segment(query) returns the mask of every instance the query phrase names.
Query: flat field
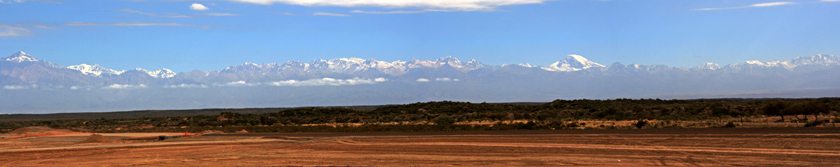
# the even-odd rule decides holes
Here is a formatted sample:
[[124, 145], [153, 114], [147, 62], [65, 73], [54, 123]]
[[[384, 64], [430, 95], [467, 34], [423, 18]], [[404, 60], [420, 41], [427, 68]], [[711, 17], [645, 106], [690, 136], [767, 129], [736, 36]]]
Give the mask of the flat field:
[[431, 132], [326, 133], [253, 133], [210, 135], [180, 138], [161, 141], [121, 140], [130, 137], [156, 135], [174, 135], [150, 133], [140, 134], [124, 133], [100, 134], [109, 140], [97, 140], [103, 142], [83, 142], [91, 134], [81, 134], [32, 137], [0, 140], [0, 166], [151, 166], [368, 166], [562, 166], [566, 165], [589, 166], [839, 166], [840, 160], [840, 128], [708, 128], [702, 129], [582, 130], [532, 131]]

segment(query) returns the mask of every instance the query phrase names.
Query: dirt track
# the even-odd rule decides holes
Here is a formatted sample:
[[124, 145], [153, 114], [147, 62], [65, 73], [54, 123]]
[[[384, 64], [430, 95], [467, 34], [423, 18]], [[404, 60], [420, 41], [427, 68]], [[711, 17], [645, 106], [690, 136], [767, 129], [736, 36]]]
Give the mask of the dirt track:
[[[44, 146], [20, 147], [10, 150], [9, 143], [24, 145], [29, 141], [0, 140], [0, 166], [17, 166], [40, 165], [46, 166], [65, 165], [93, 166], [110, 165], [124, 166], [133, 165], [209, 166], [230, 165], [256, 166], [261, 165], [294, 166], [547, 166], [574, 165], [601, 166], [733, 166], [737, 165], [758, 166], [780, 165], [789, 166], [840, 166], [840, 134], [838, 129], [812, 129], [797, 128], [780, 130], [766, 129], [686, 129], [637, 131], [631, 130], [599, 131], [533, 131], [477, 132], [381, 133], [280, 133], [219, 135], [177, 139], [159, 142], [85, 144], [59, 144]], [[36, 143], [63, 141], [59, 137], [26, 140], [41, 140]]]

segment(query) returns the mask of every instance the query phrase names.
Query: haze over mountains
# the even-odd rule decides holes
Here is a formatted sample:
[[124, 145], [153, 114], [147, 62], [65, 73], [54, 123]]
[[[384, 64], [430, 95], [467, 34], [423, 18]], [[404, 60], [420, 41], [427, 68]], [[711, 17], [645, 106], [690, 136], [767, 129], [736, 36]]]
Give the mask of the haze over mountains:
[[199, 108], [311, 106], [316, 105], [355, 105], [409, 103], [422, 101], [447, 100], [480, 102], [543, 101], [577, 98], [695, 98], [718, 97], [809, 97], [836, 96], [840, 85], [840, 58], [829, 55], [799, 57], [786, 61], [748, 61], [744, 63], [724, 65], [709, 63], [690, 68], [650, 65], [616, 63], [605, 65], [590, 61], [579, 55], [569, 55], [548, 66], [536, 66], [524, 64], [487, 65], [475, 60], [465, 62], [449, 56], [433, 60], [417, 60], [385, 62], [372, 59], [348, 58], [325, 60], [319, 59], [308, 62], [293, 61], [263, 64], [246, 63], [213, 71], [193, 71], [176, 73], [168, 69], [150, 70], [141, 69], [115, 70], [95, 64], [83, 64], [64, 67], [22, 52], [18, 52], [0, 59], [0, 101], [0, 113], [26, 113]]

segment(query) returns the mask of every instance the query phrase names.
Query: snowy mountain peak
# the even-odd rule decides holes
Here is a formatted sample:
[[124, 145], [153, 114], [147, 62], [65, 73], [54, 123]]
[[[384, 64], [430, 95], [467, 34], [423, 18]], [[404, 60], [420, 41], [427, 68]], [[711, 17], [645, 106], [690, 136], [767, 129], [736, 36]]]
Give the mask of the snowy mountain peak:
[[20, 51], [8, 57], [5, 57], [4, 59], [5, 61], [16, 62], [20, 63], [21, 62], [35, 62], [39, 61], [39, 60], [26, 53], [22, 51]]
[[86, 75], [90, 75], [99, 77], [103, 74], [106, 74], [119, 75], [125, 72], [125, 70], [119, 71], [114, 70], [110, 69], [107, 69], [97, 64], [92, 65], [84, 64], [79, 64], [81, 65], [68, 66], [67, 68], [78, 71]]
[[708, 70], [716, 70], [721, 68], [721, 66], [715, 63], [708, 62], [710, 63], [706, 63], [700, 66], [696, 67], [697, 69]]
[[339, 60], [346, 62], [351, 62], [355, 64], [362, 64], [366, 61], [364, 59], [353, 57], [349, 58], [340, 58]]
[[469, 60], [467, 64], [472, 64], [481, 63], [479, 62], [475, 59], [471, 59], [470, 62]]
[[461, 62], [458, 58], [451, 56], [446, 56], [444, 57], [439, 58], [435, 61], [440, 62], [448, 62], [446, 63], [450, 62], [460, 64]]
[[438, 59], [438, 61], [424, 60], [412, 59], [412, 60], [408, 62], [408, 68], [423, 68], [421, 67], [436, 68], [441, 67], [444, 63], [445, 62], [440, 62], [441, 59]]
[[537, 67], [528, 63], [522, 63], [520, 64], [516, 64], [520, 66], [530, 68], [535, 67]]
[[243, 64], [243, 65], [254, 66], [260, 67], [261, 66], [255, 63], [247, 62], [246, 62], [244, 63]]
[[567, 55], [564, 59], [542, 68], [543, 69], [549, 71], [562, 71], [566, 72], [571, 71], [577, 71], [586, 69], [591, 68], [602, 68], [606, 66], [591, 61], [579, 55]]
[[[785, 69], [790, 70], [796, 66], [794, 65], [789, 64], [790, 61], [782, 62], [777, 60], [773, 61], [764, 62], [756, 60], [752, 60], [750, 61], [746, 61], [746, 63], [740, 64], [731, 64], [727, 66], [727, 67], [735, 69], [750, 68], [754, 67], [767, 68], [771, 68], [780, 67]], [[738, 67], [740, 66], [748, 66], [746, 67]]]
[[831, 55], [827, 55], [819, 54], [820, 55], [805, 57], [798, 57], [794, 59], [787, 61], [782, 62], [777, 60], [775, 61], [761, 62], [763, 61], [754, 60], [748, 61], [744, 63], [727, 65], [727, 69], [734, 71], [754, 71], [760, 68], [767, 69], [777, 68], [781, 68], [791, 72], [795, 68], [809, 66], [824, 66], [824, 67], [836, 65], [840, 65], [840, 58]]
[[152, 77], [157, 78], [170, 78], [175, 76], [176, 74], [176, 73], [168, 69], [164, 68], [154, 71], [150, 71], [140, 68], [136, 68], [135, 71], [140, 71], [145, 73]]
[[[154, 71], [152, 72], [156, 74], [158, 74], [156, 76], [160, 78], [170, 78], [175, 76], [177, 74], [169, 69], [163, 68], [162, 69]], [[155, 75], [151, 75], [154, 77]]]
[[568, 60], [573, 59], [578, 62], [589, 62], [589, 60], [579, 55], [573, 54], [569, 55], [564, 59], [566, 59]]
[[472, 70], [464, 66], [464, 65], [458, 58], [451, 56], [447, 56], [438, 59], [434, 62], [436, 62], [440, 64], [446, 64], [450, 66], [460, 70], [465, 71]]
[[484, 64], [474, 59], [472, 59], [465, 64], [465, 65], [473, 67], [480, 66], [484, 66]]
[[826, 66], [836, 64], [840, 64], [840, 58], [830, 55], [819, 54], [819, 55], [807, 57], [798, 57], [789, 61], [786, 62], [792, 66], [813, 65], [819, 65]]
[[751, 61], [746, 61], [747, 64], [758, 65], [762, 65], [766, 64], [758, 60], [749, 60]]

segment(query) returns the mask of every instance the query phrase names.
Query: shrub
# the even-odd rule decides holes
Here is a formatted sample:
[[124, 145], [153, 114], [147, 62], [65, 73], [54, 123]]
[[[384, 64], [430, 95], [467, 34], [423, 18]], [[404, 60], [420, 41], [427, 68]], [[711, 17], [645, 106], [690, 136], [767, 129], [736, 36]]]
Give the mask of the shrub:
[[641, 129], [646, 125], [649, 123], [645, 120], [639, 120], [635, 125], [635, 127], [639, 128], [640, 129]]
[[808, 122], [803, 126], [805, 127], [815, 127], [824, 123], [824, 121], [823, 121], [816, 120], [816, 121]]
[[442, 116], [433, 120], [433, 122], [437, 125], [451, 125], [455, 123], [457, 121], [453, 118], [448, 116]]
[[734, 128], [737, 126], [732, 122], [731, 121], [729, 122], [723, 127], [728, 128]]

